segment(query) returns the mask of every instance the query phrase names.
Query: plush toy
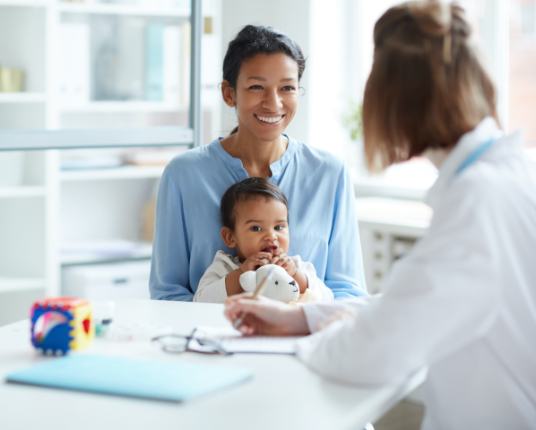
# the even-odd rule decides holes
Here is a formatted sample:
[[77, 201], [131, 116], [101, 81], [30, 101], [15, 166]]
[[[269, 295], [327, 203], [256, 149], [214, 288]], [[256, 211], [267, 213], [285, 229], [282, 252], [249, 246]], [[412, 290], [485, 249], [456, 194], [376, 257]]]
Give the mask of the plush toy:
[[272, 264], [267, 264], [259, 268], [255, 271], [247, 271], [240, 275], [240, 285], [244, 291], [253, 293], [258, 283], [262, 281], [269, 271], [273, 270], [267, 281], [267, 284], [263, 290], [262, 295], [269, 298], [287, 303], [293, 301], [297, 301], [300, 295], [299, 287], [296, 281], [287, 273], [285, 269], [280, 266]]
[[91, 341], [94, 335], [91, 307], [88, 301], [70, 297], [58, 297], [40, 300], [35, 302], [31, 310], [31, 340], [34, 347], [46, 353], [53, 354], [65, 354], [70, 350], [84, 349]]

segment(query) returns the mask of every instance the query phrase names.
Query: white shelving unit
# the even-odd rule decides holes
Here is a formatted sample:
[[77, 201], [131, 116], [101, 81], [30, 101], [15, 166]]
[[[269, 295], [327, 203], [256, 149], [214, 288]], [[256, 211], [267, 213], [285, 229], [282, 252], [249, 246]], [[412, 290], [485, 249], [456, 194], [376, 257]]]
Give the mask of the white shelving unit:
[[[150, 238], [146, 236], [147, 218], [164, 165], [153, 165], [155, 150], [143, 166], [143, 156], [136, 158], [138, 165], [125, 165], [123, 160], [141, 152], [127, 148], [95, 149], [4, 152], [1, 145], [8, 147], [13, 140], [37, 130], [59, 130], [66, 147], [78, 145], [69, 139], [80, 140], [83, 149], [87, 138], [75, 130], [82, 129], [97, 131], [121, 128], [134, 135], [136, 127], [189, 127], [190, 101], [190, 0], [111, 2], [91, 0], [72, 2], [60, 0], [0, 0], [0, 66], [15, 67], [25, 71], [24, 92], [0, 92], [0, 130], [14, 132], [13, 137], [5, 133], [0, 138], [0, 324], [25, 316], [32, 301], [39, 297], [62, 294], [62, 268], [81, 265], [122, 263], [150, 259]], [[213, 49], [218, 27], [219, 0], [210, 0], [204, 4], [203, 13], [211, 17], [213, 32], [202, 36]], [[179, 75], [169, 77], [162, 70], [160, 94], [151, 93], [150, 75], [155, 67], [164, 67], [164, 61], [172, 61], [171, 71]], [[204, 131], [207, 136], [216, 134], [219, 126], [219, 109], [208, 103], [202, 118], [207, 119]], [[165, 143], [166, 131], [147, 134], [148, 147], [152, 142], [150, 136]], [[185, 150], [184, 146], [162, 151], [163, 164], [173, 153]], [[107, 131], [103, 134], [116, 144], [122, 134]], [[151, 32], [163, 38], [162, 47], [153, 43]], [[152, 66], [154, 48], [162, 58], [157, 66]], [[217, 82], [205, 82], [203, 88], [216, 88]], [[213, 57], [220, 58], [221, 52], [212, 52]]]
[[43, 103], [45, 103], [46, 99], [46, 95], [44, 93], [40, 93], [34, 92], [36, 93], [0, 93], [0, 103], [5, 104], [11, 103], [14, 104]]
[[395, 261], [403, 257], [424, 234], [429, 226], [432, 214], [431, 208], [422, 202], [402, 199], [377, 197], [363, 197], [357, 199], [357, 206], [367, 286], [370, 293], [376, 293], [381, 291], [381, 283]]

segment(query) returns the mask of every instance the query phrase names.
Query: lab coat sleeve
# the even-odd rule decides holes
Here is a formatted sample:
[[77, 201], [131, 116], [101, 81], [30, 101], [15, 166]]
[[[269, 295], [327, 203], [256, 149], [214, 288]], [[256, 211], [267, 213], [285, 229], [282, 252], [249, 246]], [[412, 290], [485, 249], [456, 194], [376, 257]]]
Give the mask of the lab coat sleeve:
[[336, 299], [346, 299], [366, 294], [362, 257], [353, 185], [348, 171], [344, 167], [340, 172], [336, 193], [335, 204], [331, 232], [328, 242], [329, 251], [325, 277], [325, 283], [332, 291]]
[[220, 250], [216, 255], [213, 262], [205, 272], [200, 281], [193, 299], [192, 301], [218, 303], [224, 303], [227, 297], [227, 293], [225, 279], [229, 273], [237, 268]]
[[325, 328], [332, 323], [341, 319], [346, 319], [355, 317], [360, 307], [368, 305], [373, 298], [368, 296], [362, 296], [360, 297], [329, 303], [306, 303], [301, 305], [306, 318], [308, 327], [311, 333], [319, 331]]
[[383, 287], [384, 293], [380, 296], [372, 298], [367, 306], [360, 307], [354, 317], [336, 321], [321, 331], [300, 341], [297, 347], [298, 357], [307, 365], [322, 375], [338, 381], [363, 385], [372, 385], [395, 382], [421, 367], [431, 364], [475, 339], [491, 324], [496, 313], [499, 291], [494, 270], [495, 265], [499, 263], [494, 254], [493, 242], [486, 239], [493, 236], [493, 230], [487, 221], [492, 214], [486, 213], [476, 214], [478, 203], [445, 201], [452, 209], [435, 217], [428, 235], [419, 242], [409, 256], [397, 263]]
[[160, 182], [157, 202], [155, 232], [149, 285], [151, 298], [161, 300], [169, 300], [192, 301], [193, 294], [189, 284], [189, 253], [187, 247], [188, 240], [184, 217], [184, 208], [182, 203], [181, 194], [172, 180], [171, 174], [166, 168]]

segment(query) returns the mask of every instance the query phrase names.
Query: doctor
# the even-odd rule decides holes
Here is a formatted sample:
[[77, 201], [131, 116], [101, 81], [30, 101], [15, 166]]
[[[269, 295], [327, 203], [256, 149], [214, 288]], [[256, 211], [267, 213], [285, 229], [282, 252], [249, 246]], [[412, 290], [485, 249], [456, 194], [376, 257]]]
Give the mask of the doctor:
[[470, 44], [470, 29], [459, 6], [429, 1], [407, 3], [390, 8], [376, 23], [374, 31], [374, 62], [365, 90], [363, 119], [366, 153], [370, 167], [384, 167], [425, 153], [439, 169], [439, 177], [427, 196], [434, 215], [428, 232], [407, 257], [395, 264], [383, 287], [384, 294], [350, 302], [328, 305], [314, 304], [297, 307], [241, 297], [228, 298], [225, 314], [232, 322], [244, 315], [241, 329], [244, 333], [289, 334], [315, 334], [300, 341], [297, 346], [298, 357], [309, 367], [326, 377], [343, 382], [363, 385], [393, 383], [422, 366], [429, 366], [429, 376], [425, 384], [426, 414], [423, 427], [429, 429], [536, 429], [536, 171], [524, 158], [519, 134], [505, 136], [497, 125], [494, 88]]

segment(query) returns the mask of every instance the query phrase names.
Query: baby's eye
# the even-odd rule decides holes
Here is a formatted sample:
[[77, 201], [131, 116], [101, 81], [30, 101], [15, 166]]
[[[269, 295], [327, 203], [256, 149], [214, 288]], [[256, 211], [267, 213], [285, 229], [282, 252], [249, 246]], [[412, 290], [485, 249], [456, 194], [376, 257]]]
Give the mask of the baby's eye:
[[250, 227], [250, 231], [256, 232], [260, 232], [262, 230], [260, 226], [256, 225], [254, 225]]
[[275, 228], [276, 231], [284, 231], [286, 228], [286, 226], [284, 225], [276, 225]]

